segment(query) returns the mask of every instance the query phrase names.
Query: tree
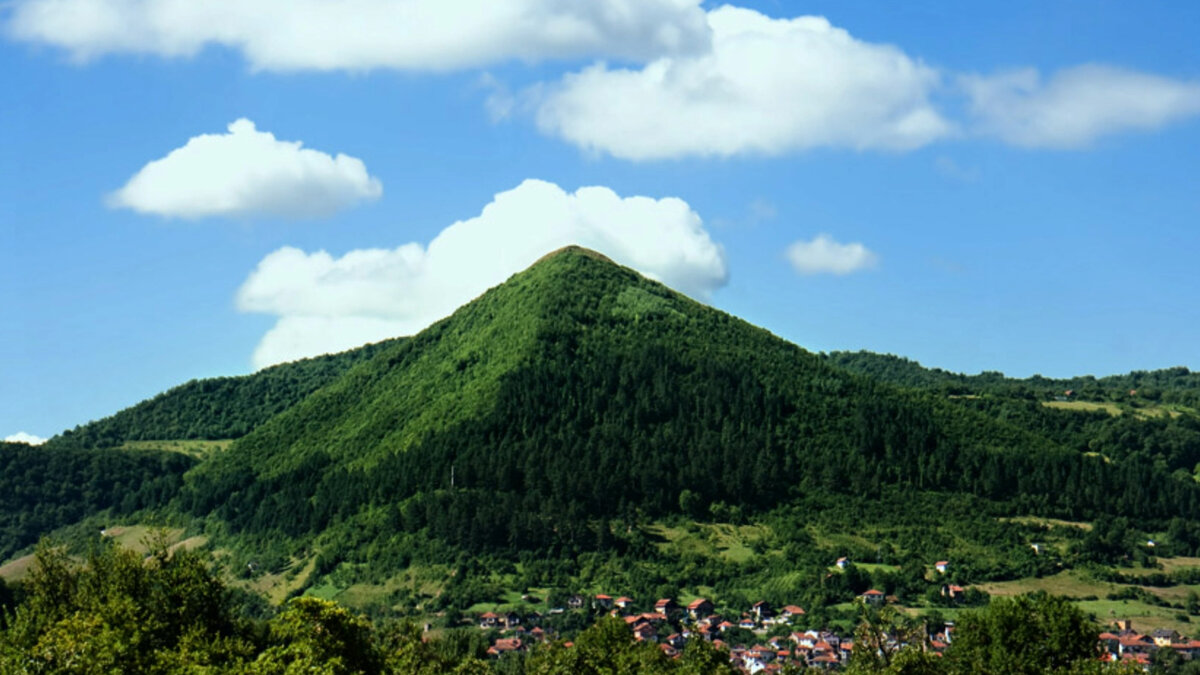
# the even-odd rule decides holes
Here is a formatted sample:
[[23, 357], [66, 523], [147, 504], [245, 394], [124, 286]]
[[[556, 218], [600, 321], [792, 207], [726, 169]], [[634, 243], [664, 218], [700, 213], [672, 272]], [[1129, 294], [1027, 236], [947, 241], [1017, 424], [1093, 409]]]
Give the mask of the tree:
[[983, 610], [963, 612], [959, 617], [953, 643], [946, 653], [947, 662], [955, 673], [975, 673], [985, 675], [1011, 675], [1073, 672], [1072, 668], [1096, 659], [1098, 647], [1098, 632], [1085, 614], [1065, 598], [1040, 592], [1011, 598], [996, 598]]
[[311, 597], [299, 597], [290, 601], [284, 611], [270, 621], [270, 640], [272, 645], [259, 656], [249, 671], [258, 675], [300, 673], [319, 673], [323, 675], [337, 675], [355, 673], [367, 675], [384, 672], [384, 659], [372, 640], [371, 626], [367, 621], [332, 602]]

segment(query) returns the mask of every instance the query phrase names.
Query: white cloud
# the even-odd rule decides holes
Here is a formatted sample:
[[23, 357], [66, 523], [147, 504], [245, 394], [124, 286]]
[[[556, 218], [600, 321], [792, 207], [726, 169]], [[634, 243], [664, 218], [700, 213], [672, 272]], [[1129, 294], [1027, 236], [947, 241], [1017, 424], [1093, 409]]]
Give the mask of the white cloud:
[[213, 44], [240, 51], [254, 69], [282, 71], [390, 68], [422, 71], [467, 68], [514, 60], [533, 62], [549, 59], [599, 57], [645, 60], [662, 54], [706, 49], [709, 34], [697, 0], [400, 0], [14, 0], [7, 29], [17, 39], [61, 47], [81, 61], [112, 53], [150, 54], [167, 57], [188, 57]]
[[840, 244], [827, 234], [821, 234], [810, 241], [796, 241], [786, 249], [786, 257], [797, 272], [804, 275], [828, 274], [843, 275], [876, 266], [879, 257], [860, 243]]
[[49, 439], [47, 439], [22, 431], [8, 436], [3, 439], [5, 442], [16, 443], [25, 443], [31, 445], [40, 445], [44, 443]]
[[278, 141], [273, 134], [256, 130], [254, 123], [244, 118], [231, 123], [226, 134], [205, 134], [191, 138], [185, 146], [172, 151], [165, 157], [148, 163], [120, 189], [109, 196], [108, 205], [161, 216], [188, 218], [263, 215], [304, 218], [326, 216], [361, 201], [376, 199], [383, 193], [380, 181], [369, 175], [362, 160], [342, 154], [334, 156], [302, 147], [302, 142]]
[[953, 126], [939, 114], [927, 98], [939, 82], [939, 73], [892, 46], [862, 42], [819, 16], [775, 20], [751, 10], [724, 6], [707, 15], [713, 35], [712, 50], [698, 55], [666, 56], [640, 69], [613, 69], [601, 63], [564, 77], [558, 84], [530, 91], [540, 129], [584, 148], [634, 160], [696, 156], [771, 155], [826, 146], [894, 150], [913, 149], [953, 133]]
[[1132, 130], [1153, 130], [1187, 117], [1200, 114], [1200, 83], [1177, 80], [1157, 75], [1099, 65], [1082, 65], [1059, 71], [1045, 82], [1036, 69], [1023, 69], [989, 77], [973, 75], [961, 79], [980, 133], [996, 136], [1009, 143], [1024, 147], [1074, 148], [1085, 147], [1101, 136]]
[[440, 232], [426, 247], [414, 242], [392, 249], [355, 250], [337, 258], [324, 251], [309, 253], [287, 246], [264, 257], [237, 292], [239, 310], [276, 315], [280, 319], [259, 343], [253, 358], [256, 367], [343, 349], [398, 335], [413, 334], [553, 250], [572, 243], [591, 248], [690, 295], [704, 299], [728, 280], [723, 250], [712, 241], [699, 216], [683, 201], [676, 198], [622, 197], [606, 187], [583, 187], [571, 194], [549, 181], [526, 180], [514, 189], [497, 194], [478, 216], [454, 223]]

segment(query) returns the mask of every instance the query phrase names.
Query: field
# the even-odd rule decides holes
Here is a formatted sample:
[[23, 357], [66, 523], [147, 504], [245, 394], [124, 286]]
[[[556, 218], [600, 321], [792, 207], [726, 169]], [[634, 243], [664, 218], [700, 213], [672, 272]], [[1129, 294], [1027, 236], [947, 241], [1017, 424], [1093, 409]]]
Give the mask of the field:
[[149, 440], [147, 441], [126, 441], [119, 449], [134, 451], [168, 451], [187, 455], [198, 459], [202, 459], [214, 453], [228, 449], [234, 440]]
[[704, 524], [690, 524], [686, 526], [669, 526], [659, 523], [647, 528], [648, 532], [659, 537], [663, 540], [658, 546], [665, 552], [684, 553], [695, 553], [719, 557], [730, 562], [744, 562], [751, 559], [755, 554], [754, 545], [767, 539], [770, 534], [770, 529], [760, 525], [750, 525], [740, 526], [722, 523]]
[[1114, 403], [1106, 403], [1083, 401], [1047, 401], [1042, 404], [1047, 407], [1068, 410], [1085, 411], [1089, 411], [1103, 410], [1113, 416], [1118, 416], [1124, 413], [1121, 407]]

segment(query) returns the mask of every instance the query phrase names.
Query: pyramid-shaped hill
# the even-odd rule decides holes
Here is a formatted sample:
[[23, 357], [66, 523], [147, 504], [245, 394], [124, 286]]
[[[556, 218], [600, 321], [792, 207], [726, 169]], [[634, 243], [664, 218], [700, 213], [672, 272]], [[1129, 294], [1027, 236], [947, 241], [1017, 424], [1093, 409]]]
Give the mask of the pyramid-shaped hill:
[[1152, 498], [1130, 480], [1153, 481], [1149, 467], [1115, 467], [928, 393], [905, 391], [851, 374], [768, 332], [688, 298], [586, 249], [568, 248], [548, 256], [412, 338], [389, 345], [208, 460], [189, 475], [181, 506], [199, 513], [214, 513], [236, 530], [308, 536], [340, 522], [391, 508], [393, 527], [429, 532], [473, 546], [542, 545], [586, 535], [586, 520], [630, 513], [663, 514], [718, 502], [755, 511], [812, 492], [877, 493], [886, 487], [964, 492], [998, 500], [1024, 500], [1052, 513], [1108, 511], [1159, 517], [1196, 510], [1197, 489], [1180, 480], [1160, 485]]

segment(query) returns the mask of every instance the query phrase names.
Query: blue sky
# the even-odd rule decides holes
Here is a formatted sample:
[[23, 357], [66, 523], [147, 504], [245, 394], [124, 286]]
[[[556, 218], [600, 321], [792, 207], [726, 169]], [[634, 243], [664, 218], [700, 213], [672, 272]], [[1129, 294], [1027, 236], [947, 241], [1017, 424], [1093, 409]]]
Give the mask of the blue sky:
[[0, 9], [0, 343], [0, 437], [21, 432], [43, 437], [108, 414], [192, 378], [245, 373], [265, 364], [416, 330], [561, 243], [577, 240], [812, 350], [863, 349], [895, 353], [946, 369], [1057, 376], [1200, 365], [1196, 253], [1200, 247], [1200, 52], [1194, 47], [1200, 4], [1184, 2], [971, 3], [762, 2], [723, 7], [686, 0], [606, 1], [583, 6], [544, 0], [497, 3], [365, 0], [339, 4], [321, 0], [176, 3], [159, 0], [19, 0]]

